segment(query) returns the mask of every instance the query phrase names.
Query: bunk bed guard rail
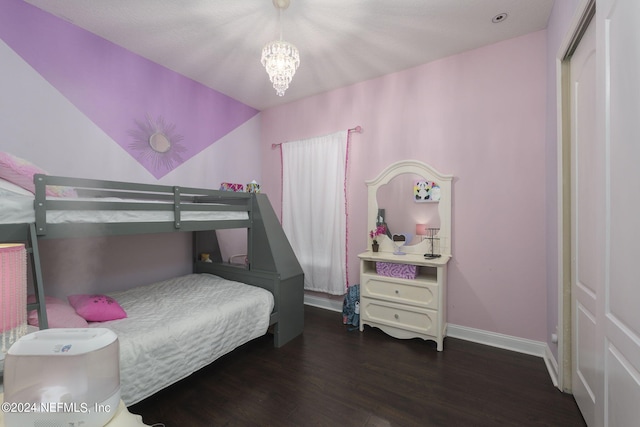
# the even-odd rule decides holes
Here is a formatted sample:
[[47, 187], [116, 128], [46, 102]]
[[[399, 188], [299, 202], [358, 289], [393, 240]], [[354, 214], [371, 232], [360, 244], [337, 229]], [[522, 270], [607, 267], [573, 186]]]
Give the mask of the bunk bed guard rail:
[[[80, 235], [107, 235], [152, 233], [174, 231], [196, 231], [215, 228], [241, 228], [250, 227], [251, 221], [252, 193], [225, 192], [218, 190], [101, 180], [64, 177], [36, 174], [34, 178], [35, 190], [34, 210], [37, 235], [44, 238], [68, 237]], [[47, 197], [47, 189], [51, 190], [52, 186], [63, 187], [70, 191], [63, 192], [72, 195], [71, 197]], [[65, 215], [76, 215], [81, 213], [90, 219], [65, 219]], [[123, 213], [128, 213], [125, 219], [113, 219], [109, 214]], [[107, 219], [103, 220], [97, 213], [105, 214]], [[50, 221], [55, 211], [56, 221]]]

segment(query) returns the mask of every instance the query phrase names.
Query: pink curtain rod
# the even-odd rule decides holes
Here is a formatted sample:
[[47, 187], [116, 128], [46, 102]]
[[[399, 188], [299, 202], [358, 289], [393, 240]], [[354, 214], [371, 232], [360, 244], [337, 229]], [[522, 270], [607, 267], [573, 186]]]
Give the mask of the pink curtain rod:
[[[355, 127], [347, 130], [350, 133], [354, 132], [361, 133], [362, 131], [362, 127], [359, 125]], [[275, 144], [272, 144], [272, 149], [276, 148], [282, 145], [284, 143], [279, 143]]]

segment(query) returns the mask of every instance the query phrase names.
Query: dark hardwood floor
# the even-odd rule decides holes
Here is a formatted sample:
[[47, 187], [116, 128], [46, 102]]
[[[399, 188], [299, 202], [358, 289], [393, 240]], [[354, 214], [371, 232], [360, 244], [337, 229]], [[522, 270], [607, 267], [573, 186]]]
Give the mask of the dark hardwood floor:
[[142, 415], [146, 424], [163, 423], [167, 427], [216, 426], [556, 426], [586, 426], [572, 396], [554, 388], [543, 359], [452, 338], [445, 339], [443, 352], [436, 352], [435, 342], [418, 340], [397, 340], [374, 328], [366, 327], [364, 332], [350, 331], [341, 321], [341, 314], [307, 306], [305, 310], [305, 330], [303, 335], [279, 349], [274, 348], [269, 335], [246, 344], [186, 379], [129, 408], [131, 412]]

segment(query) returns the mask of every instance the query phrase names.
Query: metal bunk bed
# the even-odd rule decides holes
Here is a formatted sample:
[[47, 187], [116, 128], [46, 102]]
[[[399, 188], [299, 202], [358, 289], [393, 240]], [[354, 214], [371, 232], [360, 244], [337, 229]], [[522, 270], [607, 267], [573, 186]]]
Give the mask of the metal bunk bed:
[[[37, 309], [41, 327], [47, 326], [42, 278], [37, 242], [43, 239], [176, 232], [189, 232], [193, 234], [193, 272], [214, 274], [226, 279], [245, 283], [267, 289], [273, 294], [275, 306], [270, 319], [276, 347], [280, 347], [302, 333], [304, 323], [303, 306], [304, 290], [302, 270], [266, 195], [253, 193], [238, 193], [215, 190], [42, 175], [35, 175], [34, 222], [14, 224], [0, 224], [0, 235], [3, 241], [25, 241], [31, 256], [36, 302], [27, 308]], [[215, 229], [247, 228], [247, 263], [240, 266], [223, 263]], [[64, 198], [46, 198], [47, 186], [67, 186], [77, 191], [78, 197]], [[110, 214], [128, 212], [127, 219], [110, 219]], [[212, 262], [199, 261], [199, 253], [210, 253]], [[66, 216], [78, 214], [84, 215], [80, 221]], [[151, 219], [145, 219], [148, 214], [156, 215]]]

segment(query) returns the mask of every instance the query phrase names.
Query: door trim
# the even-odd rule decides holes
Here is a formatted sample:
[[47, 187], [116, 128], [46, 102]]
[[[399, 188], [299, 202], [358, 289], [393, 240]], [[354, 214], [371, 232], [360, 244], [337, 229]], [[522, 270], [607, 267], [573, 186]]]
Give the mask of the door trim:
[[558, 360], [557, 387], [564, 392], [572, 392], [571, 375], [572, 352], [571, 345], [571, 185], [570, 129], [571, 125], [569, 90], [569, 61], [589, 24], [595, 16], [596, 0], [582, 0], [575, 13], [564, 40], [559, 49], [556, 56], [556, 65], [557, 149], [557, 256], [558, 270], [557, 279], [558, 301]]

